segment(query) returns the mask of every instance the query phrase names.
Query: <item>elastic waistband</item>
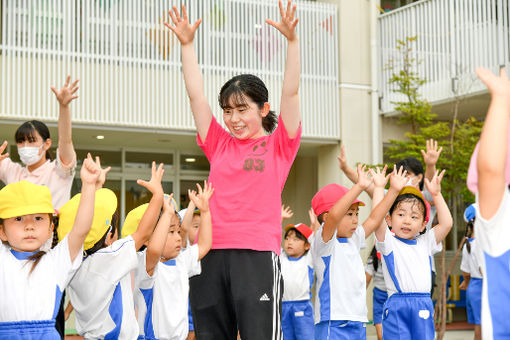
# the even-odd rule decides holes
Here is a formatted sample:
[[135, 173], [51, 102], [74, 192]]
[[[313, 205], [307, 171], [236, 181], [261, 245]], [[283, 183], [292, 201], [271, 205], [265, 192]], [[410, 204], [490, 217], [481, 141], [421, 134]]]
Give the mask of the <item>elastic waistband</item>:
[[6, 330], [17, 329], [22, 329], [27, 331], [31, 329], [55, 329], [55, 320], [31, 320], [29, 321], [20, 321], [4, 322], [0, 322], [0, 331]]
[[483, 281], [483, 279], [481, 278], [477, 278], [471, 277], [471, 279], [469, 280], [474, 281]]
[[295, 301], [282, 301], [283, 304], [299, 304], [312, 302], [309, 300], [297, 300]]
[[391, 297], [402, 298], [407, 298], [411, 297], [420, 298], [430, 298], [430, 293], [395, 293], [391, 295]]

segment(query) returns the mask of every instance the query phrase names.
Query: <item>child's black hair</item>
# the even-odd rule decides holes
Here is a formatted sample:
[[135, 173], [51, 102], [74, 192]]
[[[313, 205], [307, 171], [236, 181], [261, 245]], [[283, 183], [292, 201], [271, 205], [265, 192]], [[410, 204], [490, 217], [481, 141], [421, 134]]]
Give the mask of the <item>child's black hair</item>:
[[379, 258], [377, 256], [377, 251], [375, 245], [372, 249], [370, 256], [372, 259], [372, 263], [374, 270], [374, 274], [377, 270], [379, 265]]
[[87, 257], [93, 254], [99, 250], [104, 248], [107, 246], [106, 243], [106, 239], [109, 233], [112, 233], [112, 237], [116, 232], [118, 236], [120, 233], [119, 226], [118, 219], [119, 221], [119, 217], [118, 208], [113, 215], [112, 217], [111, 224], [111, 229], [107, 230], [100, 240], [99, 240], [90, 248], [86, 250], [83, 250]]
[[474, 225], [475, 218], [474, 218], [467, 222], [466, 226], [465, 235], [464, 235], [466, 239], [465, 243], [468, 253], [471, 253], [471, 245], [468, 239], [469, 238], [473, 237]]
[[[220, 107], [223, 109], [230, 108], [234, 103], [234, 106], [247, 104], [245, 96], [250, 98], [256, 104], [260, 110], [268, 100], [268, 92], [267, 88], [261, 79], [254, 75], [248, 74], [241, 74], [232, 78], [225, 83], [221, 89], [218, 99]], [[268, 133], [273, 132], [276, 127], [278, 119], [274, 112], [275, 111], [269, 111], [268, 115], [262, 119], [262, 123], [264, 130]]]
[[324, 224], [324, 214], [328, 212], [324, 212], [322, 213], [317, 216], [318, 222], [322, 225], [323, 222]]
[[421, 174], [423, 175], [421, 180], [419, 184], [420, 191], [424, 190], [423, 189], [424, 183], [424, 172], [422, 163], [417, 159], [414, 157], [408, 157], [401, 160], [395, 164], [397, 171], [401, 166], [405, 170], [413, 173], [417, 176]]
[[[33, 120], [22, 123], [18, 128], [15, 133], [15, 143], [22, 143], [25, 141], [32, 143], [36, 141], [35, 131], [39, 134], [44, 142], [50, 138], [50, 133], [48, 128], [46, 124], [40, 121], [36, 120]], [[52, 160], [52, 158], [50, 153], [48, 149], [46, 152], [46, 159]]]
[[[420, 197], [410, 193], [405, 193], [407, 194], [400, 195], [396, 198], [391, 207], [389, 211], [390, 217], [394, 211], [400, 204], [401, 203], [405, 201], [408, 202], [415, 202], [413, 203], [419, 202], [420, 209], [423, 213], [423, 218], [425, 221], [427, 212], [427, 208], [425, 203]], [[424, 230], [419, 233], [422, 234], [426, 232], [425, 228]]]

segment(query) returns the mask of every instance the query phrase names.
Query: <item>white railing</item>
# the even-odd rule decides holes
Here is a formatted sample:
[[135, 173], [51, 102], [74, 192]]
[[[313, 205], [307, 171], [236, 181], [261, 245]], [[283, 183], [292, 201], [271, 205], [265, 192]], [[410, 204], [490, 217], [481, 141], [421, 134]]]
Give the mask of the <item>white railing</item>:
[[[80, 79], [79, 99], [72, 107], [74, 123], [192, 131], [194, 127], [181, 72], [180, 45], [171, 32], [163, 26], [171, 5], [186, 4], [191, 19], [204, 18], [196, 39], [197, 54], [204, 77], [206, 95], [216, 116], [221, 117], [217, 97], [222, 84], [232, 76], [241, 73], [252, 73], [261, 77], [268, 87], [273, 108], [278, 111], [286, 52], [286, 43], [279, 33], [263, 22], [267, 18], [279, 19], [278, 2], [273, 0], [64, 0], [2, 0], [0, 108], [0, 118], [13, 119], [27, 119], [32, 118], [53, 121], [57, 120], [57, 106], [49, 85], [61, 86], [67, 74]], [[300, 95], [303, 120], [303, 136], [320, 139], [339, 139], [337, 23], [337, 6], [322, 3], [298, 1], [298, 33], [300, 37], [302, 68]]]
[[[449, 100], [458, 95], [471, 95], [486, 89], [475, 76], [474, 71], [477, 66], [485, 66], [496, 72], [501, 64], [510, 66], [510, 39], [509, 28], [510, 6], [508, 0], [424, 0], [381, 16], [379, 20], [381, 61], [385, 65], [391, 58], [398, 59], [399, 53], [396, 49], [397, 39], [403, 40], [407, 37], [417, 36], [412, 56], [421, 62], [415, 71], [428, 82], [420, 90], [426, 99], [433, 103]], [[392, 92], [392, 87], [387, 84], [392, 72], [391, 70], [381, 70], [380, 84], [382, 99], [382, 112], [393, 112], [392, 101], [398, 101], [403, 98]]]

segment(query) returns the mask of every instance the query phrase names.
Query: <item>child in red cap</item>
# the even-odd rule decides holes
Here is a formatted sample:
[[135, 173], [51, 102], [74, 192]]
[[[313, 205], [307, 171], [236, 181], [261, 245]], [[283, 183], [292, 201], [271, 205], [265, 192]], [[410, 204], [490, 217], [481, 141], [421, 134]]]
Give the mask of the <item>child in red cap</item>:
[[359, 251], [365, 247], [365, 239], [379, 226], [401, 188], [408, 181], [405, 177], [396, 175], [387, 195], [372, 211], [369, 217], [362, 225], [358, 225], [358, 210], [360, 205], [365, 206], [363, 202], [357, 200], [357, 196], [372, 183], [372, 179], [366, 171], [364, 166], [359, 165], [357, 170], [358, 174], [358, 181], [350, 190], [337, 184], [331, 184], [321, 189], [312, 199], [312, 207], [321, 225], [312, 243], [312, 251], [314, 267], [317, 279], [317, 288], [315, 308], [315, 339], [366, 339], [365, 321], [367, 323], [366, 290], [366, 281], [363, 264]]
[[310, 242], [313, 235], [313, 230], [305, 224], [300, 223], [295, 225], [290, 224], [285, 227], [284, 240], [284, 248], [281, 253], [280, 258], [282, 275], [284, 283], [284, 290], [282, 302], [282, 327], [283, 335], [285, 340], [303, 339], [312, 339], [314, 332], [313, 308], [310, 300], [312, 296], [311, 288], [312, 289], [314, 273], [310, 248]]

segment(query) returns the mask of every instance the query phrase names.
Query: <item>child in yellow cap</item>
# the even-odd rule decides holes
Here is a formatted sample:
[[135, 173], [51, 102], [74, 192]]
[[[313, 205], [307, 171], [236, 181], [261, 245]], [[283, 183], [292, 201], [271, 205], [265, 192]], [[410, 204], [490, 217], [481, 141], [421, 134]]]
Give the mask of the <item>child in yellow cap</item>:
[[[107, 189], [99, 189], [96, 193], [96, 212], [92, 229], [85, 241], [85, 256], [82, 265], [70, 283], [68, 291], [70, 299], [76, 313], [76, 328], [79, 334], [87, 339], [135, 339], [139, 336], [135, 313], [130, 272], [136, 268], [137, 262], [136, 253], [149, 238], [153, 231], [158, 219], [163, 200], [163, 192], [161, 181], [164, 172], [162, 163], [157, 169], [153, 161], [152, 168], [152, 176], [149, 182], [138, 180], [137, 183], [147, 189], [153, 194], [147, 209], [136, 231], [124, 238], [118, 240], [107, 246], [105, 241], [112, 232], [112, 218], [117, 206], [117, 201], [115, 195]], [[74, 198], [60, 209], [61, 221], [77, 218], [76, 210], [72, 207]]]
[[84, 240], [91, 227], [94, 210], [94, 197], [95, 187], [101, 171], [89, 154], [83, 163], [81, 171], [82, 193], [78, 208], [78, 213], [68, 233], [57, 246], [46, 253], [40, 249], [53, 233], [53, 209], [49, 188], [24, 181], [10, 184], [0, 190], [0, 251], [0, 290], [3, 294], [0, 300], [0, 339], [61, 339], [55, 327], [55, 319], [61, 299], [63, 291], [82, 262], [81, 254]]
[[201, 221], [196, 243], [181, 251], [182, 241], [180, 230], [179, 217], [167, 199], [163, 205], [163, 213], [149, 241], [147, 248], [136, 272], [135, 297], [138, 308], [138, 321], [140, 329], [140, 336], [146, 339], [168, 339], [185, 340], [188, 334], [188, 312], [189, 278], [201, 273], [200, 261], [210, 250], [212, 243], [212, 229], [211, 214], [209, 208], [209, 200], [214, 191], [210, 183], [204, 182], [204, 188], [197, 184], [198, 194], [193, 191], [189, 193], [190, 198], [201, 212]]

